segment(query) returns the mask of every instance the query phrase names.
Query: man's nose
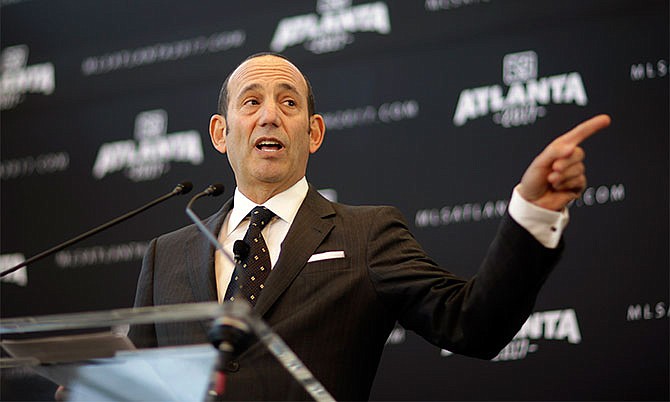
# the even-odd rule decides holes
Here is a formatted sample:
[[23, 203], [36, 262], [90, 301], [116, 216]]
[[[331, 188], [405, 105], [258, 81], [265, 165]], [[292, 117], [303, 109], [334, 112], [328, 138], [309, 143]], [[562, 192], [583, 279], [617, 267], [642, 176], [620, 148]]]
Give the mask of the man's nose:
[[279, 126], [280, 124], [278, 105], [276, 102], [273, 101], [263, 102], [261, 109], [261, 115], [259, 121], [259, 125], [264, 126], [269, 124]]

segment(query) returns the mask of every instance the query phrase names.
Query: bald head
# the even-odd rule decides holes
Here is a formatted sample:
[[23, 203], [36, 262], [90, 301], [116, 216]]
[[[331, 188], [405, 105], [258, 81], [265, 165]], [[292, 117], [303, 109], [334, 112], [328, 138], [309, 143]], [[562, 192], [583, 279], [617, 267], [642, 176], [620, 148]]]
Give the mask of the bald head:
[[217, 113], [227, 118], [229, 99], [229, 86], [231, 79], [235, 79], [235, 76], [241, 66], [250, 60], [261, 57], [276, 57], [284, 60], [295, 68], [300, 74], [304, 80], [307, 88], [307, 96], [308, 116], [312, 116], [315, 112], [315, 106], [314, 97], [311, 85], [307, 77], [286, 57], [277, 53], [266, 52], [262, 53], [257, 53], [250, 56], [237, 66], [235, 70], [229, 74], [222, 85], [219, 96]]

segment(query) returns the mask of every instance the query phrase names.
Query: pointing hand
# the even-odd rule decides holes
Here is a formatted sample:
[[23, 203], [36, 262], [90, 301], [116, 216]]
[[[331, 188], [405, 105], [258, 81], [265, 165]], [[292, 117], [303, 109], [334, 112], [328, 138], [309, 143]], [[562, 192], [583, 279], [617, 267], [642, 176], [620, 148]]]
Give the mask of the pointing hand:
[[586, 153], [579, 145], [590, 136], [609, 126], [611, 120], [608, 115], [598, 115], [580, 124], [550, 143], [533, 161], [529, 166], [523, 176], [518, 190], [521, 196], [528, 201], [543, 208], [558, 211], [562, 209], [571, 201], [579, 197], [586, 185], [585, 167], [583, 161]]

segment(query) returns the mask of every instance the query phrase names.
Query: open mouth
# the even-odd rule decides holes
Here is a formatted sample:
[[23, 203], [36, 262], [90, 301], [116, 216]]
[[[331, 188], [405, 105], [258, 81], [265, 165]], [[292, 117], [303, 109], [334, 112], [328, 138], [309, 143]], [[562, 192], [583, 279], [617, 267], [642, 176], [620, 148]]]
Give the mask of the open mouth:
[[280, 150], [283, 149], [283, 145], [279, 142], [274, 140], [262, 140], [256, 144], [256, 148], [262, 151], [275, 152]]

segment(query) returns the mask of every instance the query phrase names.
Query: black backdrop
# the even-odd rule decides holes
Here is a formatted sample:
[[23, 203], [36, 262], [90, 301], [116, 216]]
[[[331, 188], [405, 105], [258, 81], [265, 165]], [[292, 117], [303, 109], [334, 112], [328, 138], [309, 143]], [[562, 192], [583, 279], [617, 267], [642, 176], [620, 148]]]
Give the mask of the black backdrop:
[[[416, 237], [436, 260], [460, 274], [472, 276], [494, 232], [512, 189], [530, 160], [550, 140], [587, 117], [604, 112], [613, 116], [613, 126], [586, 142], [589, 188], [572, 207], [565, 256], [548, 281], [526, 326], [499, 357], [490, 362], [450, 355], [398, 327], [389, 340], [372, 394], [372, 399], [497, 400], [669, 399], [668, 83], [668, 1], [540, 1], [484, 0], [371, 1], [324, 0], [232, 2], [210, 1], [3, 1], [1, 10], [1, 221], [0, 266], [5, 268], [170, 190], [179, 180], [190, 179], [198, 189], [212, 182], [224, 182], [232, 195], [233, 177], [226, 160], [211, 147], [207, 131], [222, 80], [247, 54], [274, 49], [288, 55], [312, 79], [318, 111], [327, 117], [326, 144], [311, 160], [307, 179], [339, 201], [352, 204], [392, 204], [402, 209]], [[181, 198], [162, 205], [134, 219], [8, 277], [1, 284], [2, 317], [131, 307], [142, 254], [150, 238], [188, 223]], [[54, 388], [28, 373], [2, 371], [2, 400], [47, 398]], [[201, 202], [197, 210], [203, 216], [218, 209], [221, 198]]]

